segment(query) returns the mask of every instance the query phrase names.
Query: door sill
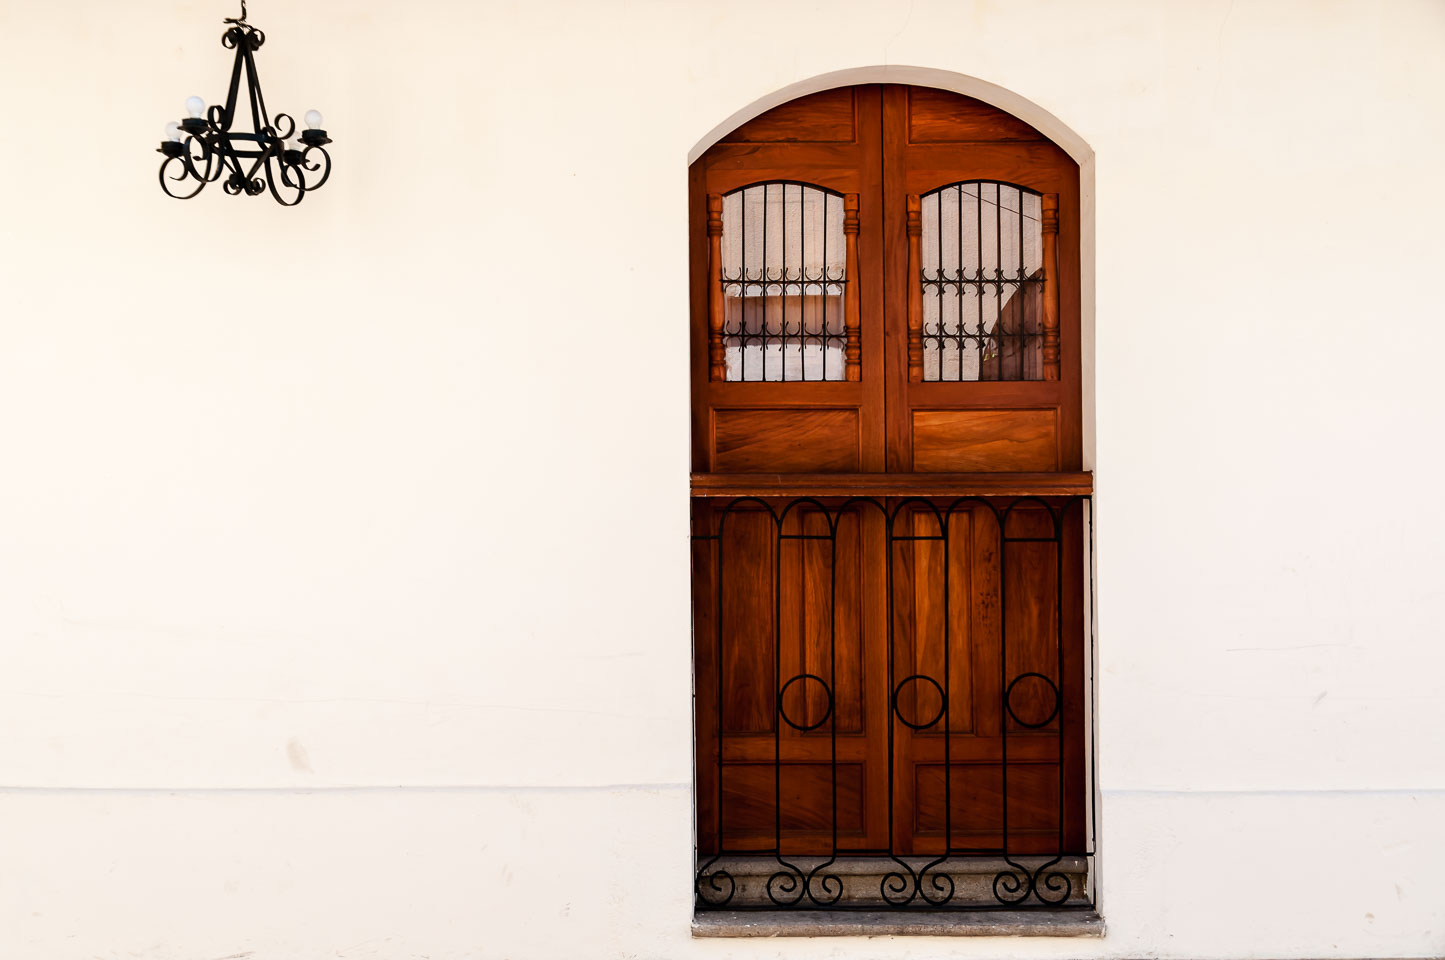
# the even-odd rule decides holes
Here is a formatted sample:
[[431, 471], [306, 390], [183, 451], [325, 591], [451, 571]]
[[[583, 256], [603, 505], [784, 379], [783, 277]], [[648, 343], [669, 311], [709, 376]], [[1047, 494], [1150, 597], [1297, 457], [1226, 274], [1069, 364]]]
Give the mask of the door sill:
[[692, 923], [693, 938], [753, 937], [929, 936], [1087, 937], [1100, 938], [1106, 934], [1103, 918], [1092, 908], [925, 911], [921, 910], [865, 911], [791, 910], [708, 910], [695, 913]]

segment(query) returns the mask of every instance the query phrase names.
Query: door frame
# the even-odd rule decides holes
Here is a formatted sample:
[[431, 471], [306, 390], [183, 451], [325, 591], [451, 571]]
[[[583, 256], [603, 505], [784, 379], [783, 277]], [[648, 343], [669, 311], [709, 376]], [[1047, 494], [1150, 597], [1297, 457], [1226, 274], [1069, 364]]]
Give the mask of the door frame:
[[[1098, 877], [1101, 865], [1102, 807], [1097, 775], [1099, 751], [1097, 723], [1100, 629], [1099, 547], [1095, 392], [1096, 266], [1096, 157], [1087, 140], [1045, 107], [1009, 89], [980, 78], [948, 70], [920, 66], [879, 64], [849, 68], [805, 78], [760, 96], [717, 123], [692, 146], [685, 159], [688, 170], [713, 145], [745, 123], [792, 100], [836, 88], [870, 84], [894, 84], [934, 88], [970, 97], [1001, 109], [1034, 127], [1078, 163], [1078, 260], [1081, 468], [1094, 474], [1094, 490], [1090, 506], [1089, 567], [1085, 572], [1084, 612], [1088, 633], [1085, 638], [1084, 690], [1086, 817], [1090, 846], [1096, 852], [1092, 862], [1094, 901], [1102, 912], [1103, 904]], [[691, 825], [696, 843], [697, 815], [697, 765], [693, 755], [691, 769], [693, 799]], [[694, 229], [687, 195], [680, 208], [680, 227], [690, 239]], [[680, 306], [683, 317], [692, 315], [690, 282]], [[687, 355], [680, 359], [687, 369], [692, 360], [691, 337], [687, 337]], [[691, 749], [695, 755], [697, 730], [692, 730]], [[694, 439], [690, 437], [688, 456], [691, 463]], [[690, 658], [695, 656], [696, 645], [689, 642]], [[693, 613], [689, 603], [689, 633]]]

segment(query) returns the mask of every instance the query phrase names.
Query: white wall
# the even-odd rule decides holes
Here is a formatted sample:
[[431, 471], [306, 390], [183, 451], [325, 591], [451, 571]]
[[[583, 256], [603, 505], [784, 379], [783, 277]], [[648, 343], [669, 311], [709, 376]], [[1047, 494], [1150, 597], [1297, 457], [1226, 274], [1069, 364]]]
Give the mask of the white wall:
[[[181, 204], [159, 194], [154, 143], [189, 93], [221, 97], [229, 61], [218, 41], [230, 2], [0, 0], [0, 230], [0, 956], [7, 958], [916, 957], [1420, 957], [1445, 953], [1445, 778], [1440, 366], [1445, 330], [1440, 302], [1445, 5], [1439, 3], [649, 2], [252, 1], [269, 40], [257, 58], [273, 111], [321, 107], [336, 142], [334, 180], [297, 209], [210, 192]], [[1103, 905], [1111, 932], [1102, 941], [691, 941], [685, 178], [688, 156], [724, 120], [809, 77], [885, 63], [981, 77], [1054, 116], [1094, 152]]]

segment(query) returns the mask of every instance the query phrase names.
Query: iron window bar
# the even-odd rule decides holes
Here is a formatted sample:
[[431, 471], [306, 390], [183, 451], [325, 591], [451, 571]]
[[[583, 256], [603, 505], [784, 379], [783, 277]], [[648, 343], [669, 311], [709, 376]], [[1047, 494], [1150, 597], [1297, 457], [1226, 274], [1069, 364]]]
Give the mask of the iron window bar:
[[772, 382], [857, 380], [859, 376], [859, 336], [853, 292], [858, 224], [857, 197], [799, 181], [768, 181], [744, 186], [709, 198], [710, 278], [717, 295], [710, 307], [710, 376], [711, 380]]
[[909, 226], [919, 234], [912, 270], [922, 293], [913, 346], [918, 352], [916, 379], [926, 381], [1035, 381], [1055, 378], [1047, 361], [1050, 333], [1044, 300], [1052, 291], [1048, 275], [1053, 233], [1057, 231], [1056, 200], [1026, 187], [998, 181], [976, 180], [948, 184], [909, 201], [916, 205], [917, 220]]

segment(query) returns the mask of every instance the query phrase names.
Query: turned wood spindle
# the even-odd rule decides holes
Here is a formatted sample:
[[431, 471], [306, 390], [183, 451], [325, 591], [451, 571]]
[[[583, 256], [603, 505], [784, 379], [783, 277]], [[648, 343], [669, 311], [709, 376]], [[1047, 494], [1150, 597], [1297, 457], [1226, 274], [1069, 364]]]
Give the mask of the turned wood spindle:
[[923, 378], [923, 350], [922, 333], [923, 325], [921, 239], [921, 198], [917, 195], [908, 195], [906, 201], [908, 249], [908, 312], [907, 319], [908, 341], [908, 379], [912, 382], [921, 382]]
[[[859, 194], [850, 193], [844, 196], [845, 270], [844, 274], [845, 380], [855, 382], [861, 380], [861, 347], [860, 292], [857, 240], [859, 231]], [[825, 279], [828, 266], [824, 263]]]
[[707, 232], [709, 244], [709, 311], [708, 315], [709, 343], [709, 380], [722, 381], [726, 379], [726, 365], [724, 341], [725, 306], [723, 268], [721, 242], [723, 231], [723, 197], [717, 194], [710, 194], [707, 198]]
[[1044, 380], [1055, 381], [1060, 380], [1060, 344], [1057, 265], [1058, 194], [1045, 194], [1042, 198], [1042, 245], [1044, 286], [1042, 327], [1043, 331], [1042, 355]]

